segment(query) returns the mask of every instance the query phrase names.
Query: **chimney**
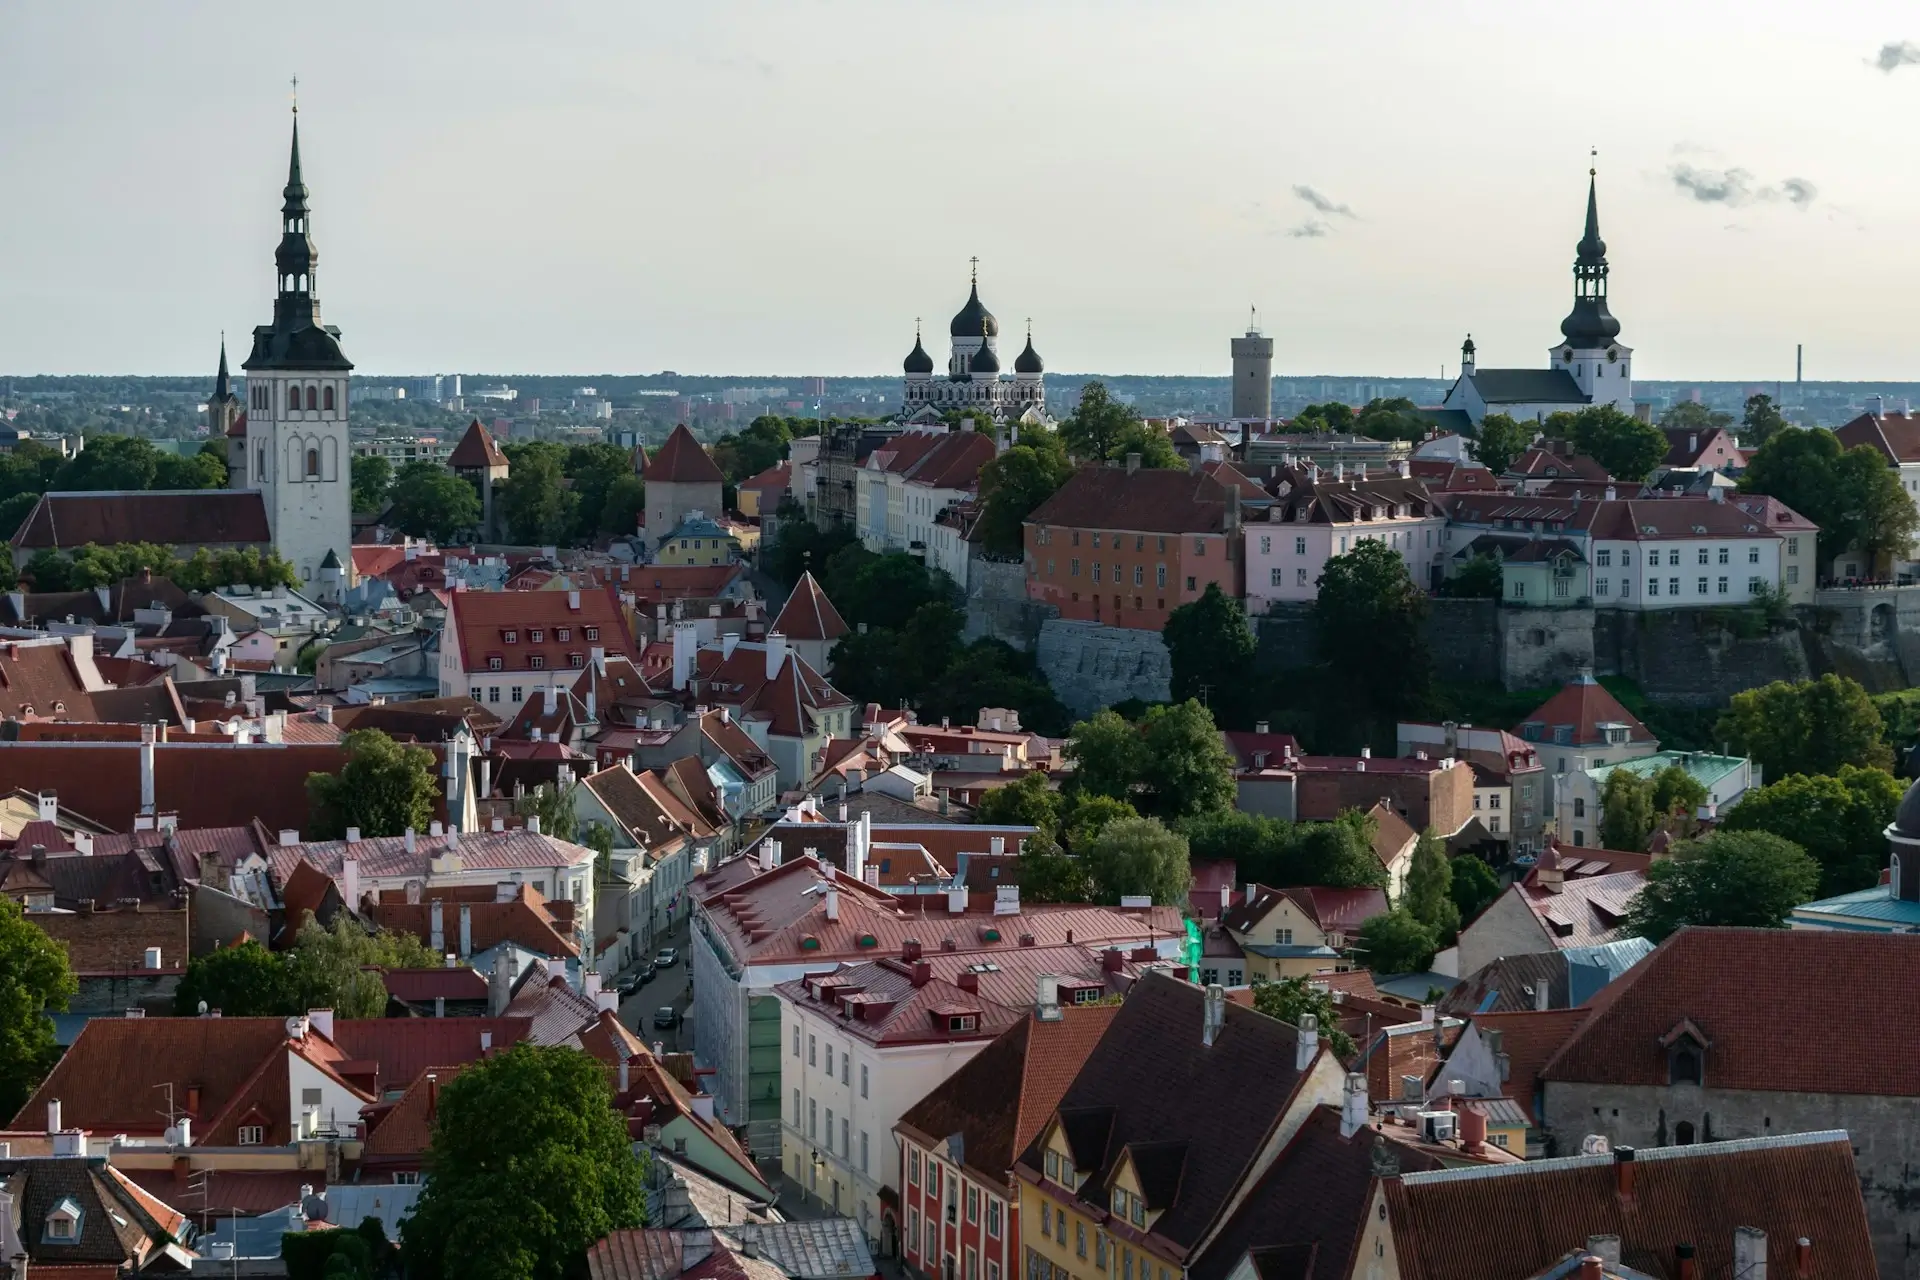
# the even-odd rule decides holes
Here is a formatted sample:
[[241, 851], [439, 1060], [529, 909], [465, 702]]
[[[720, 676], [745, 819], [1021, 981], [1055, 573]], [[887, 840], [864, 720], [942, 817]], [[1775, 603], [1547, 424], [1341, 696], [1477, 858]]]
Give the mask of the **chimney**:
[[1042, 974], [1037, 977], [1036, 988], [1036, 1010], [1041, 1020], [1058, 1020], [1062, 1015], [1058, 997], [1058, 977], [1052, 974]]
[[1676, 1263], [1676, 1272], [1678, 1280], [1698, 1280], [1698, 1276], [1694, 1245], [1687, 1243], [1677, 1244], [1675, 1251]]
[[59, 1099], [53, 1099], [47, 1103], [47, 1134], [55, 1134], [60, 1132], [62, 1127], [61, 1122], [62, 1118], [61, 1103]]
[[[348, 856], [343, 858], [342, 867], [342, 886], [347, 908], [351, 911], [358, 911], [360, 895], [359, 873], [357, 857]], [[349, 828], [348, 837], [350, 843], [358, 842], [359, 832], [357, 828]]]
[[557, 710], [557, 689], [550, 684], [542, 690], [543, 698], [543, 715], [550, 717], [555, 715]]
[[1608, 485], [1604, 490], [1604, 500], [1608, 502], [1612, 502], [1617, 500], [1617, 491], [1614, 486]]
[[1302, 1073], [1308, 1070], [1317, 1054], [1319, 1045], [1318, 1016], [1311, 1014], [1302, 1014], [1298, 1025], [1296, 1043], [1296, 1071]]
[[416, 853], [417, 835], [415, 829], [409, 826], [404, 830], [403, 839], [404, 851], [409, 855]]
[[427, 1117], [430, 1124], [434, 1122], [437, 1116], [438, 1082], [436, 1073], [430, 1072], [426, 1074], [427, 1104]]
[[330, 1041], [333, 1039], [335, 1011], [331, 1008], [319, 1008], [308, 1010], [308, 1022], [311, 1029]]
[[617, 1092], [621, 1095], [628, 1094], [630, 1087], [631, 1058], [623, 1054], [617, 1065]]
[[828, 921], [833, 922], [839, 920], [839, 890], [833, 885], [829, 884], [824, 891], [825, 916]]
[[1256, 896], [1256, 884], [1250, 881], [1244, 886], [1245, 903], [1250, 906], [1255, 902]]
[[1142, 463], [1142, 455], [1136, 451], [1126, 454], [1126, 471], [1128, 475], [1133, 475], [1140, 470]]
[[1795, 1280], [1812, 1280], [1812, 1259], [1813, 1247], [1809, 1238], [1801, 1237], [1796, 1241], [1795, 1252]]
[[1436, 1006], [1432, 1004], [1422, 1004], [1419, 1009], [1419, 1025], [1425, 1029], [1433, 1028], [1436, 1021]]
[[1203, 1045], [1212, 1046], [1223, 1028], [1225, 1003], [1225, 990], [1220, 984], [1209, 984], [1205, 990], [1203, 1008]]
[[1880, 395], [1866, 397], [1866, 405], [1869, 412], [1876, 418], [1884, 416], [1885, 412], [1885, 398]]
[[1533, 1006], [1536, 1011], [1547, 1011], [1550, 1007], [1550, 987], [1547, 979], [1541, 978], [1535, 985], [1533, 996]]
[[[1486, 1144], [1487, 1116], [1481, 1108], [1471, 1103], [1460, 1105], [1459, 1134], [1462, 1150], [1468, 1154], [1479, 1155]], [[1597, 1252], [1590, 1237], [1588, 1248], [1590, 1252]]]
[[429, 947], [437, 955], [445, 952], [445, 942], [442, 900], [436, 898], [430, 904], [430, 934]]
[[1605, 1268], [1605, 1263], [1600, 1257], [1589, 1254], [1581, 1260], [1578, 1274], [1579, 1280], [1604, 1280]]
[[606, 987], [598, 991], [594, 997], [596, 1011], [612, 1013], [617, 1016], [619, 1003], [619, 993], [616, 988]]
[[677, 621], [673, 623], [672, 638], [672, 687], [676, 690], [687, 690], [695, 660], [699, 640], [695, 623], [684, 621]]
[[712, 1095], [703, 1091], [693, 1095], [690, 1099], [694, 1113], [702, 1119], [710, 1121], [714, 1118], [714, 1099]]
[[141, 727], [140, 760], [140, 814], [149, 815], [155, 813], [155, 774], [156, 726], [144, 723]]
[[37, 820], [43, 822], [56, 822], [58, 813], [57, 792], [44, 791], [37, 794]]
[[1634, 1194], [1636, 1152], [1632, 1146], [1618, 1146], [1614, 1150], [1616, 1173], [1616, 1187], [1618, 1195], [1622, 1197], [1630, 1197]]
[[1768, 1259], [1767, 1233], [1759, 1228], [1742, 1226], [1736, 1228], [1734, 1235], [1734, 1264], [1732, 1274], [1740, 1280], [1766, 1280]]
[[765, 643], [766, 665], [765, 671], [767, 680], [773, 680], [779, 673], [786, 660], [787, 648], [787, 637], [781, 632], [773, 631], [768, 634]]
[[459, 937], [459, 955], [463, 960], [473, 954], [471, 905], [464, 902], [460, 906]]
[[952, 888], [947, 891], [947, 905], [949, 913], [960, 914], [966, 912], [967, 902], [967, 891], [963, 888]]
[[1344, 1138], [1349, 1138], [1366, 1127], [1370, 1109], [1369, 1103], [1367, 1077], [1362, 1073], [1354, 1072], [1347, 1075], [1342, 1110], [1341, 1133]]
[[528, 834], [537, 835], [541, 834], [541, 817], [537, 814], [528, 815], [525, 821], [525, 829]]
[[923, 960], [918, 960], [913, 962], [911, 969], [911, 983], [915, 988], [923, 987], [931, 980], [931, 965], [929, 961]]
[[1599, 1257], [1605, 1266], [1618, 1267], [1621, 1262], [1621, 1239], [1619, 1235], [1605, 1234], [1588, 1236], [1585, 1249], [1589, 1255]]
[[568, 590], [568, 607], [570, 611], [577, 611], [580, 607], [580, 592], [577, 590]]
[[162, 966], [162, 947], [149, 947], [144, 950], [143, 963], [143, 968], [147, 970], [159, 970]]

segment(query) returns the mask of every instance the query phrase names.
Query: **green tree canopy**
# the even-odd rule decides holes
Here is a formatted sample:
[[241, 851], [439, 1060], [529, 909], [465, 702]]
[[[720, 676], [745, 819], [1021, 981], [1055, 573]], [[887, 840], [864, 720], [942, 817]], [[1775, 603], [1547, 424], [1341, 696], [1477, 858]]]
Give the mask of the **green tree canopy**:
[[1353, 888], [1387, 886], [1388, 875], [1372, 845], [1377, 823], [1368, 815], [1358, 810], [1347, 810], [1332, 821], [1296, 824], [1281, 876], [1271, 877], [1281, 883]]
[[712, 453], [725, 478], [734, 483], [750, 478], [775, 465], [787, 456], [792, 435], [784, 419], [771, 415], [757, 416], [742, 432], [723, 434], [714, 446]]
[[1770, 397], [1764, 394], [1755, 394], [1747, 398], [1744, 407], [1742, 427], [1739, 433], [1741, 445], [1749, 449], [1757, 449], [1789, 425]]
[[1368, 968], [1377, 974], [1388, 975], [1428, 971], [1441, 944], [1434, 929], [1419, 920], [1404, 908], [1397, 908], [1363, 923], [1354, 949]]
[[1187, 840], [1152, 818], [1121, 818], [1106, 825], [1088, 846], [1084, 857], [1102, 901], [1115, 902], [1129, 895], [1150, 896], [1156, 905], [1185, 905], [1191, 881]]
[[351, 507], [355, 513], [375, 513], [384, 509], [394, 476], [393, 467], [388, 459], [379, 455], [355, 456], [351, 462]]
[[778, 582], [789, 587], [798, 580], [802, 572], [810, 570], [818, 576], [822, 574], [827, 563], [843, 550], [857, 546], [857, 538], [849, 526], [835, 525], [825, 531], [796, 514], [793, 518], [782, 518], [778, 534], [771, 547], [763, 548], [762, 567]]
[[451, 542], [463, 532], [478, 525], [482, 515], [481, 502], [473, 484], [430, 462], [419, 461], [405, 464], [393, 478], [385, 495], [392, 505], [388, 517], [393, 526], [409, 536], [428, 538], [441, 543]]
[[1735, 420], [1731, 414], [1711, 409], [1706, 405], [1692, 401], [1676, 401], [1665, 409], [1661, 415], [1660, 426], [1667, 428], [1701, 431], [1730, 428]]
[[1602, 791], [1600, 837], [1602, 847], [1624, 851], [1639, 851], [1643, 849], [1655, 823], [1652, 783], [1624, 766], [1609, 771]]
[[1024, 550], [1024, 521], [1071, 476], [1072, 466], [1060, 437], [1052, 432], [1045, 432], [1037, 439], [1024, 434], [1020, 443], [988, 462], [980, 471], [979, 484], [982, 507], [977, 535], [988, 550], [1002, 556], [1019, 556]]
[[347, 762], [338, 774], [311, 773], [307, 779], [307, 790], [314, 814], [315, 839], [340, 839], [350, 827], [358, 828], [363, 838], [398, 836], [407, 829], [424, 830], [429, 823], [438, 786], [432, 753], [414, 744], [401, 745], [379, 730], [360, 730], [349, 733], [346, 740]]
[[1329, 990], [1312, 987], [1306, 977], [1294, 977], [1275, 981], [1255, 980], [1252, 986], [1253, 1004], [1256, 1011], [1299, 1028], [1301, 1017], [1310, 1014], [1317, 1018], [1320, 1038], [1334, 1056], [1343, 1060], [1349, 1060], [1358, 1049], [1352, 1038], [1340, 1029], [1340, 1013]]
[[1782, 837], [1802, 847], [1820, 865], [1819, 897], [1827, 897], [1873, 887], [1886, 861], [1883, 832], [1893, 819], [1903, 794], [1902, 784], [1884, 770], [1843, 765], [1832, 775], [1788, 775], [1744, 795], [1739, 804], [1722, 815], [1721, 831], [1761, 831]]
[[1199, 599], [1178, 607], [1169, 614], [1162, 633], [1172, 665], [1171, 690], [1176, 702], [1205, 696], [1203, 690], [1219, 690], [1224, 704], [1231, 705], [1229, 694], [1244, 690], [1251, 679], [1256, 641], [1242, 604], [1223, 593], [1218, 584], [1210, 582]]
[[1111, 709], [1104, 709], [1090, 719], [1075, 724], [1064, 750], [1076, 766], [1069, 785], [1076, 791], [1128, 800], [1144, 770], [1144, 742], [1136, 727]]
[[1352, 552], [1331, 558], [1319, 579], [1314, 611], [1319, 658], [1337, 683], [1342, 701], [1356, 718], [1375, 721], [1392, 718], [1415, 707], [1428, 688], [1432, 668], [1422, 630], [1427, 604], [1424, 593], [1415, 585], [1400, 554], [1381, 540], [1361, 541]]
[[1139, 417], [1128, 406], [1113, 398], [1104, 384], [1098, 380], [1085, 383], [1074, 411], [1059, 425], [1059, 433], [1069, 453], [1084, 461], [1102, 462], [1123, 458], [1127, 441], [1139, 424]]
[[1792, 909], [1812, 899], [1820, 881], [1820, 867], [1798, 844], [1763, 831], [1717, 831], [1703, 839], [1678, 842], [1667, 858], [1656, 860], [1647, 870], [1647, 884], [1629, 904], [1624, 929], [1657, 943], [1685, 925], [1699, 925], [1783, 928]]
[[1521, 454], [1532, 445], [1537, 429], [1531, 424], [1521, 424], [1506, 414], [1488, 414], [1479, 425], [1478, 434], [1472, 445], [1474, 456], [1496, 477], [1504, 473]]
[[287, 968], [281, 955], [270, 951], [258, 941], [250, 938], [236, 946], [226, 946], [190, 959], [174, 998], [174, 1014], [183, 1018], [198, 1015], [201, 1005], [231, 1017], [284, 1016], [293, 1010], [295, 1002]]
[[412, 1280], [571, 1280], [585, 1275], [585, 1250], [612, 1231], [645, 1224], [644, 1165], [634, 1154], [624, 1117], [614, 1110], [608, 1072], [597, 1060], [573, 1047], [521, 1045], [469, 1066], [442, 1086], [426, 1161], [431, 1171], [413, 1214], [402, 1223], [402, 1251]]
[[503, 513], [508, 535], [518, 545], [553, 545], [567, 542], [574, 528], [577, 499], [565, 485], [567, 452], [562, 446], [545, 440], [505, 446], [511, 469], [504, 487], [496, 486], [496, 504]]
[[974, 821], [986, 825], [1030, 825], [1050, 834], [1057, 830], [1059, 796], [1051, 787], [1045, 771], [1035, 769], [1023, 774], [1013, 783], [988, 789], [974, 806]]
[[1205, 811], [1232, 807], [1236, 793], [1234, 762], [1208, 709], [1196, 700], [1190, 699], [1176, 705], [1151, 707], [1139, 729], [1144, 752], [1140, 780], [1143, 785], [1143, 808], [1170, 821]]
[[1439, 588], [1439, 595], [1457, 598], [1479, 598], [1499, 600], [1504, 594], [1504, 579], [1502, 562], [1491, 554], [1477, 553], [1465, 561], [1456, 572], [1442, 581]]
[[1649, 779], [1651, 804], [1656, 815], [1691, 816], [1710, 799], [1708, 789], [1679, 764], [1671, 764], [1660, 770]]
[[1668, 443], [1663, 430], [1609, 405], [1595, 405], [1572, 414], [1572, 441], [1577, 451], [1595, 458], [1616, 479], [1633, 482], [1645, 481], [1666, 456]]
[[578, 831], [576, 799], [579, 783], [575, 782], [563, 789], [556, 784], [541, 783], [518, 797], [514, 803], [515, 814], [523, 818], [539, 817], [542, 834], [565, 841], [574, 841]]
[[1401, 905], [1416, 919], [1430, 928], [1443, 944], [1451, 942], [1457, 933], [1461, 922], [1461, 913], [1453, 897], [1453, 876], [1445, 842], [1433, 828], [1429, 827], [1418, 838], [1406, 879]]
[[1451, 893], [1463, 924], [1469, 924], [1498, 897], [1502, 890], [1498, 877], [1491, 867], [1479, 857], [1465, 854], [1451, 859]]
[[[628, 451], [603, 441], [569, 447], [563, 467], [564, 479], [570, 483], [576, 523], [572, 536], [581, 541], [591, 541], [604, 527], [608, 497], [622, 482], [638, 480]], [[632, 535], [638, 522], [628, 522], [625, 527], [607, 531]], [[717, 519], [725, 514], [721, 511], [708, 511], [707, 516]]]
[[1308, 404], [1288, 423], [1296, 432], [1343, 433], [1353, 430], [1355, 415], [1351, 407], [1343, 403], [1331, 401], [1321, 404]]
[[1777, 431], [1755, 451], [1739, 481], [1742, 490], [1772, 496], [1819, 526], [1818, 553], [1823, 562], [1851, 548], [1863, 551], [1876, 568], [1906, 547], [1919, 520], [1897, 474], [1871, 446], [1861, 445], [1844, 451], [1832, 431], [1789, 427]]
[[1092, 901], [1095, 888], [1086, 863], [1078, 858], [1067, 854], [1053, 838], [1043, 834], [1028, 840], [1021, 850], [1018, 861], [1022, 902], [1041, 903], [1082, 903]]
[[1432, 424], [1421, 415], [1413, 401], [1403, 397], [1373, 399], [1355, 415], [1352, 428], [1358, 435], [1377, 440], [1413, 442], [1422, 439], [1432, 430]]
[[1884, 739], [1884, 725], [1878, 710], [1862, 685], [1848, 678], [1828, 672], [1816, 680], [1789, 683], [1781, 681], [1734, 695], [1717, 726], [1717, 734], [1737, 752], [1750, 756], [1761, 766], [1763, 778], [1780, 778], [1793, 773], [1832, 774], [1844, 766], [1891, 769], [1892, 754]]
[[29, 919], [15, 900], [0, 896], [0, 1114], [13, 1116], [27, 1101], [60, 1054], [50, 1014], [64, 1010], [78, 989], [65, 949]]
[[340, 1018], [376, 1018], [384, 1015], [388, 996], [379, 970], [390, 968], [438, 968], [442, 960], [416, 936], [409, 933], [365, 930], [346, 910], [335, 915], [331, 927], [322, 927], [309, 914], [297, 932], [293, 949], [284, 953], [292, 1012], [331, 1007]]
[[639, 529], [644, 512], [645, 494], [644, 481], [638, 476], [630, 473], [613, 479], [604, 491], [599, 509], [598, 532], [609, 535], [631, 536]]

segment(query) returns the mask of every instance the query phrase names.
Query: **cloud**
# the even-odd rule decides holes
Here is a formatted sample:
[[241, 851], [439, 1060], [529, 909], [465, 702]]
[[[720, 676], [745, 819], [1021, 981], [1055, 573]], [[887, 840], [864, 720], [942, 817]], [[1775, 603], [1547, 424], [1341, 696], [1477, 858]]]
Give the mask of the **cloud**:
[[1682, 162], [1673, 165], [1667, 174], [1677, 189], [1697, 202], [1735, 207], [1783, 200], [1797, 209], [1805, 210], [1817, 199], [1818, 189], [1810, 180], [1791, 176], [1776, 184], [1760, 183], [1751, 172], [1737, 166], [1723, 169], [1705, 168]]
[[1292, 188], [1294, 195], [1309, 205], [1318, 213], [1342, 216], [1351, 219], [1358, 219], [1358, 215], [1348, 205], [1335, 201], [1310, 185], [1300, 184]]
[[1291, 237], [1298, 238], [1319, 238], [1327, 236], [1331, 233], [1332, 229], [1331, 225], [1323, 220], [1313, 219], [1287, 230], [1286, 234]]
[[1885, 73], [1891, 73], [1902, 66], [1920, 64], [1920, 46], [1908, 41], [1884, 43], [1872, 64]]

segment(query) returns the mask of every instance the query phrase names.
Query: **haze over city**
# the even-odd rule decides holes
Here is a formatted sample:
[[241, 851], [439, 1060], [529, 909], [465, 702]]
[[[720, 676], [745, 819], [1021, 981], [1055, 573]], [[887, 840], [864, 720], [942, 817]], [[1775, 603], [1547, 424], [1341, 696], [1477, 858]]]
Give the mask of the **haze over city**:
[[1281, 374], [1451, 375], [1468, 330], [1487, 360], [1539, 363], [1562, 315], [1589, 164], [1597, 165], [1616, 310], [1646, 378], [1791, 379], [1794, 343], [1807, 344], [1809, 378], [1920, 377], [1911, 331], [1920, 305], [1920, 178], [1902, 162], [1920, 92], [1920, 18], [1896, 3], [1616, 5], [1588, 18], [1523, 4], [1077, 3], [717, 3], [694, 5], [337, 4], [315, 14], [203, 4], [7, 7], [0, 22], [0, 160], [9, 178], [0, 210], [0, 368], [9, 373], [204, 373], [218, 335], [254, 324], [269, 274], [294, 74], [329, 318], [343, 327], [363, 368], [868, 374], [897, 369], [919, 315], [936, 334], [965, 297], [968, 259], [979, 255], [983, 296], [1012, 332], [1030, 315], [1051, 369], [1224, 374], [1227, 340], [1257, 303]]

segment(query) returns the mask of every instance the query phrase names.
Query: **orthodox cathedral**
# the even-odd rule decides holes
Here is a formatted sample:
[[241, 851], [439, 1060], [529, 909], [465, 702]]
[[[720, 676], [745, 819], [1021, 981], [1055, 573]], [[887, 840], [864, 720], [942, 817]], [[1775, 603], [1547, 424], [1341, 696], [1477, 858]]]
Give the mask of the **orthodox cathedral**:
[[1595, 180], [1591, 169], [1584, 233], [1577, 246], [1574, 268], [1575, 295], [1572, 310], [1560, 325], [1562, 338], [1549, 351], [1548, 366], [1540, 369], [1492, 369], [1477, 367], [1475, 347], [1470, 334], [1462, 347], [1460, 376], [1444, 398], [1442, 408], [1464, 411], [1475, 425], [1490, 413], [1504, 413], [1519, 421], [1540, 420], [1557, 411], [1576, 411], [1594, 405], [1611, 405], [1631, 415], [1634, 411], [1631, 371], [1632, 350], [1618, 341], [1621, 324], [1609, 311], [1607, 247], [1599, 232]]
[[1004, 377], [998, 351], [999, 322], [979, 299], [976, 258], [969, 300], [950, 323], [951, 348], [945, 377], [935, 378], [933, 359], [925, 349], [917, 328], [915, 345], [904, 361], [904, 416], [907, 421], [938, 421], [943, 413], [955, 409], [980, 409], [998, 419], [1045, 422], [1044, 364], [1032, 344], [1030, 325], [1024, 349], [1013, 361], [1012, 378]]

